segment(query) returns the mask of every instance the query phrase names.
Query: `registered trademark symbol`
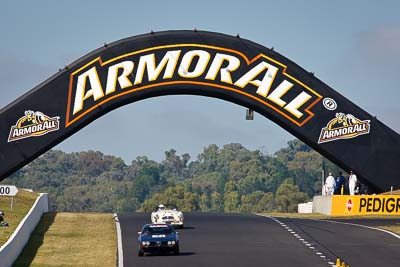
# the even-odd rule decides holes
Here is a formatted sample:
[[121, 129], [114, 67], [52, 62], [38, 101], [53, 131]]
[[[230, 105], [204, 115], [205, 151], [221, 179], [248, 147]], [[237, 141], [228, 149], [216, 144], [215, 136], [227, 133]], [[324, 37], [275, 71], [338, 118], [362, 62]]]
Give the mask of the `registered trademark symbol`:
[[337, 107], [337, 103], [331, 98], [324, 98], [323, 103], [324, 107], [329, 110], [335, 110]]

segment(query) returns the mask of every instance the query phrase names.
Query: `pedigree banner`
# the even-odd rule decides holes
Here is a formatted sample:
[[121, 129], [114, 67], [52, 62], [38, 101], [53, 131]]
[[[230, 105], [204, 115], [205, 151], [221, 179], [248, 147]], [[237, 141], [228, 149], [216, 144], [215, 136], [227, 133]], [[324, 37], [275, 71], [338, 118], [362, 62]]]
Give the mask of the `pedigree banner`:
[[[346, 170], [353, 170], [360, 179], [379, 191], [387, 191], [392, 186], [400, 189], [400, 138], [398, 134], [315, 77], [315, 76], [275, 51], [240, 37], [201, 31], [169, 31], [132, 37], [108, 44], [77, 60], [0, 111], [0, 180], [4, 178], [101, 116], [118, 107], [148, 98], [167, 95], [187, 94], [218, 98], [250, 108], [273, 121]], [[256, 133], [265, 136], [266, 145], [269, 141], [267, 133]], [[122, 142], [116, 134], [114, 141]], [[359, 87], [360, 94], [365, 92]]]
[[331, 216], [341, 216], [364, 215], [400, 215], [400, 196], [398, 195], [386, 196], [378, 195], [352, 196], [332, 196], [332, 201]]

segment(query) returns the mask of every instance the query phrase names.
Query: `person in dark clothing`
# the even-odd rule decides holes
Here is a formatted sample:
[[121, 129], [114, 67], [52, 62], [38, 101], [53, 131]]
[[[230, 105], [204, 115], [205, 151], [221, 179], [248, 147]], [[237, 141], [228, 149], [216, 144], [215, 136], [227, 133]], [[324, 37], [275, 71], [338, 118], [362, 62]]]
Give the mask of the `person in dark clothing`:
[[5, 215], [3, 211], [0, 211], [0, 227], [4, 226], [8, 226], [8, 223], [4, 221], [4, 217]]
[[367, 185], [363, 183], [361, 183], [361, 189], [360, 191], [361, 195], [366, 195], [370, 194], [369, 189]]
[[[336, 176], [335, 180], [336, 184], [334, 192], [335, 195], [340, 195], [342, 187], [345, 189], [346, 183], [347, 182], [345, 177], [343, 176], [342, 171], [340, 171], [338, 176]], [[342, 192], [345, 193], [345, 192], [346, 191]]]
[[355, 189], [354, 191], [355, 195], [361, 195], [361, 183], [358, 179], [356, 182]]

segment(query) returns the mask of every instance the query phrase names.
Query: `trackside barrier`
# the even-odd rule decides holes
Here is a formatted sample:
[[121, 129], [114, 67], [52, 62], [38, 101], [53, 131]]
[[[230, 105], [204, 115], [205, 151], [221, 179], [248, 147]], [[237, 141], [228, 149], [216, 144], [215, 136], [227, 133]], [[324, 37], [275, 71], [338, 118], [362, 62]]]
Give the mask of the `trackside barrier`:
[[335, 266], [338, 267], [351, 267], [345, 263], [345, 262], [340, 260], [340, 258], [337, 258]]
[[333, 216], [343, 216], [366, 215], [400, 215], [400, 195], [358, 195], [354, 196], [346, 195], [336, 195], [332, 196], [315, 196], [313, 199], [313, 213], [320, 213]]
[[12, 266], [13, 262], [17, 259], [19, 255], [28, 241], [32, 232], [35, 228], [40, 220], [42, 214], [49, 211], [48, 204], [48, 197], [47, 193], [40, 193], [34, 204], [28, 213], [20, 223], [14, 232], [8, 240], [4, 245], [0, 247], [0, 267], [7, 267]]
[[313, 206], [313, 202], [308, 202], [306, 203], [299, 203], [298, 206], [298, 213], [312, 213]]
[[114, 213], [113, 216], [114, 219], [116, 224], [117, 243], [117, 261], [116, 266], [119, 267], [123, 267], [123, 251], [122, 242], [121, 229], [119, 220], [118, 215], [117, 213]]
[[329, 215], [331, 214], [332, 204], [332, 197], [330, 196], [314, 196], [313, 199], [312, 213], [319, 213]]

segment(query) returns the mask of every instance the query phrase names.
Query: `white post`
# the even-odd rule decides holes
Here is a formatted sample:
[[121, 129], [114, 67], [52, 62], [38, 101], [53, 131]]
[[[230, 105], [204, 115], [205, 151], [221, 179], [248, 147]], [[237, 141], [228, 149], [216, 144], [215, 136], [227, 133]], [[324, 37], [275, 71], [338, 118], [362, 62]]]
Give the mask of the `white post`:
[[11, 213], [13, 210], [13, 206], [14, 198], [12, 195], [11, 200]]
[[321, 195], [325, 195], [325, 185], [324, 187], [325, 182], [324, 175], [325, 177], [324, 173], [324, 169], [322, 168], [321, 172], [322, 176], [321, 179], [322, 177], [322, 185], [321, 183], [322, 190]]

